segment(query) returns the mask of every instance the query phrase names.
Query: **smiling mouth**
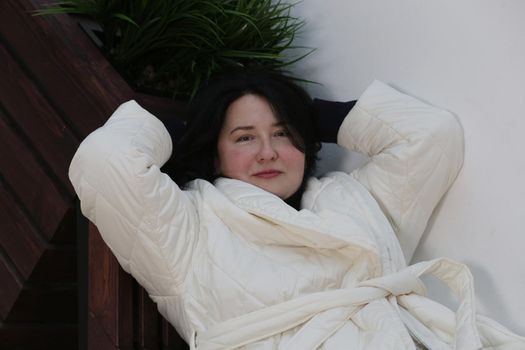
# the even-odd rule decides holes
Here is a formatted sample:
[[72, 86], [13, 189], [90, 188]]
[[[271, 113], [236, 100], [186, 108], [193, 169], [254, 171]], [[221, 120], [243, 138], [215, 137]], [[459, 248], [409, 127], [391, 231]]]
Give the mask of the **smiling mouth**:
[[265, 171], [259, 172], [253, 175], [254, 176], [260, 178], [269, 179], [280, 175], [283, 172], [276, 170], [269, 170]]

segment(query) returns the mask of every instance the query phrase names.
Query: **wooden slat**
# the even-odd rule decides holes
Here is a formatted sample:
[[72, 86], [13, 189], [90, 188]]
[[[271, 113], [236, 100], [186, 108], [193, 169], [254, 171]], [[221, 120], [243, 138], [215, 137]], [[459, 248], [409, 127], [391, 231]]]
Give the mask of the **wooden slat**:
[[70, 245], [68, 246], [76, 245], [77, 236], [76, 235], [77, 224], [76, 217], [76, 210], [75, 206], [76, 196], [61, 221], [50, 243], [58, 245]]
[[0, 348], [8, 350], [68, 350], [77, 349], [77, 329], [76, 325], [70, 324], [10, 324], [0, 323]]
[[[35, 9], [47, 3], [47, 0], [20, 1], [16, 0], [4, 0], [0, 5], [0, 29], [8, 46], [15, 52], [18, 59], [25, 69], [30, 70], [34, 78], [45, 91], [45, 95], [54, 105], [59, 106], [63, 114], [80, 133], [82, 137], [103, 123], [111, 113], [120, 103], [133, 98], [162, 119], [180, 115], [181, 108], [185, 102], [139, 93], [135, 93], [103, 56], [99, 50], [78, 26], [74, 18], [64, 15], [33, 17], [28, 14]], [[54, 32], [62, 33], [58, 37]]]
[[14, 192], [32, 217], [38, 228], [47, 239], [51, 239], [64, 215], [70, 206], [73, 198], [67, 198], [56, 188], [54, 183], [41, 167], [34, 157], [31, 150], [21, 141], [19, 137], [6, 122], [6, 118], [0, 111], [0, 163], [0, 173], [4, 180]]
[[5, 320], [8, 314], [16, 300], [22, 288], [22, 283], [16, 273], [13, 269], [12, 263], [5, 256], [3, 250], [0, 250], [0, 280], [2, 283], [1, 287], [0, 308], [0, 319]]
[[160, 325], [158, 312], [155, 304], [149, 297], [146, 291], [135, 282], [135, 286], [137, 289], [137, 300], [135, 301], [137, 305], [137, 314], [133, 315], [138, 319], [136, 323], [138, 327], [135, 334], [137, 338], [137, 343], [140, 349], [158, 349], [162, 339], [159, 339], [159, 335], [160, 331], [159, 326]]
[[44, 282], [49, 283], [75, 283], [77, 279], [77, 272], [76, 251], [75, 247], [65, 247], [55, 246], [45, 250], [33, 270], [28, 280], [31, 283], [40, 283]]
[[9, 322], [36, 322], [59, 323], [76, 323], [77, 319], [77, 294], [76, 285], [72, 284], [51, 284], [47, 283], [42, 285], [32, 286], [24, 286], [20, 292], [15, 302], [4, 321]]
[[[71, 18], [63, 15], [35, 17], [28, 15], [37, 7], [49, 2], [45, 0], [34, 0], [31, 5], [26, 1], [6, 0], [0, 3], [0, 29], [9, 48], [14, 51], [18, 62], [31, 72], [32, 77], [44, 91], [46, 98], [61, 110], [64, 117], [74, 126], [79, 126], [82, 137], [103, 123], [119, 104], [132, 98], [164, 120], [171, 117], [180, 118], [184, 102], [134, 92], [102, 55], [96, 47]], [[60, 36], [52, 35], [53, 30], [60, 32]]]
[[88, 350], [104, 350], [109, 349], [107, 344], [113, 344], [113, 349], [124, 349], [133, 347], [133, 320], [132, 316], [133, 308], [132, 301], [133, 297], [132, 278], [121, 269], [117, 261], [103, 241], [95, 226], [91, 224], [89, 228], [89, 242], [88, 259], [89, 265], [88, 282], [89, 286], [88, 297], [88, 306], [90, 315], [88, 323]]
[[[135, 282], [130, 275], [126, 273], [119, 267], [118, 263], [103, 241], [95, 226], [90, 223], [89, 234], [89, 289], [88, 296], [89, 302], [88, 339], [88, 349], [93, 350], [120, 349], [133, 348], [133, 338], [135, 342], [135, 349], [188, 349], [187, 345], [178, 335], [173, 328], [159, 314], [155, 304], [149, 297], [146, 291]], [[136, 291], [134, 300], [135, 307], [133, 307], [133, 287]], [[137, 310], [134, 314], [133, 309]]]
[[19, 271], [23, 278], [27, 280], [45, 249], [45, 245], [41, 238], [22, 211], [17, 206], [10, 193], [6, 189], [0, 180], [0, 245], [5, 253], [13, 263], [15, 268]]
[[65, 118], [71, 118], [71, 123], [77, 134], [83, 137], [103, 123], [111, 112], [121, 103], [131, 98], [133, 92], [74, 21], [66, 15], [33, 17], [30, 12], [50, 1], [46, 0], [1, 0], [0, 5], [0, 32], [7, 44], [25, 69], [29, 70], [37, 83], [45, 89], [45, 95], [52, 105], [58, 107]]
[[34, 152], [40, 154], [56, 177], [60, 180], [60, 184], [67, 187], [70, 193], [74, 192], [69, 182], [67, 174], [70, 161], [79, 143], [52, 107], [34, 84], [26, 75], [0, 42], [0, 76], [3, 76], [0, 80], [0, 103], [12, 122], [17, 125], [19, 129], [32, 144]]
[[164, 319], [162, 319], [162, 327], [161, 325], [162, 333], [162, 350], [188, 350], [189, 348], [188, 344], [183, 340], [172, 326]]
[[[106, 327], [101, 324], [97, 314], [89, 312], [87, 324], [88, 329], [87, 342], [87, 350], [121, 350], [121, 348], [117, 347], [112, 338], [106, 332]], [[127, 347], [126, 349], [131, 349], [133, 348]]]
[[[44, 232], [46, 238], [65, 242], [71, 238], [66, 220], [72, 200], [68, 196], [56, 197], [61, 191], [52, 181], [58, 179], [69, 187], [65, 173], [69, 160], [78, 140], [103, 123], [117, 106], [132, 97], [163, 120], [180, 115], [181, 103], [134, 93], [82, 32], [75, 21], [66, 16], [31, 17], [30, 13], [36, 5], [45, 3], [49, 0], [2, 0], [0, 4], [0, 42], [4, 46], [0, 56], [0, 60], [7, 63], [0, 71], [1, 76], [9, 76], [0, 86], [0, 90], [13, 89], [0, 97], [0, 103], [10, 116], [0, 121], [0, 136], [7, 130], [7, 140], [0, 140], [0, 147], [5, 146], [0, 152], [0, 162], [19, 169], [15, 172], [0, 165], [1, 174], [23, 204], [27, 212], [34, 216], [36, 227]], [[143, 348], [186, 349], [185, 345], [165, 321], [159, 327], [159, 316], [151, 302], [144, 293], [141, 297], [142, 308], [138, 316], [133, 314], [132, 297], [132, 278], [120, 269], [115, 259], [92, 227], [89, 236], [90, 243], [89, 302], [89, 348], [98, 350], [111, 349], [133, 349], [133, 338], [139, 338]], [[48, 269], [38, 270], [38, 264], [30, 278], [43, 281], [50, 278]], [[133, 335], [133, 321], [141, 325], [140, 335]], [[56, 175], [49, 177], [42, 168], [48, 165]], [[50, 151], [62, 147], [63, 154], [54, 154]], [[65, 136], [60, 134], [69, 127], [73, 131]], [[44, 254], [42, 262], [44, 267], [46, 257], [59, 258]], [[40, 154], [37, 158], [31, 155], [31, 150]], [[17, 127], [13, 127], [7, 120], [15, 121]], [[38, 130], [42, 126], [51, 130]], [[26, 138], [20, 141], [21, 133]], [[18, 120], [17, 115], [24, 117]]]

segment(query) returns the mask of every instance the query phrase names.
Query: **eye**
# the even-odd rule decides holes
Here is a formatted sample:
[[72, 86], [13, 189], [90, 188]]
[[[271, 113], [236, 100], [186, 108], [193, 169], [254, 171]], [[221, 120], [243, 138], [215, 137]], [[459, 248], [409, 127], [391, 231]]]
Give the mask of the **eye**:
[[277, 130], [274, 134], [274, 136], [279, 137], [288, 137], [290, 136], [290, 132], [286, 129], [279, 129], [281, 130]]
[[253, 139], [253, 136], [249, 135], [243, 135], [236, 138], [235, 142], [245, 142], [249, 141]]

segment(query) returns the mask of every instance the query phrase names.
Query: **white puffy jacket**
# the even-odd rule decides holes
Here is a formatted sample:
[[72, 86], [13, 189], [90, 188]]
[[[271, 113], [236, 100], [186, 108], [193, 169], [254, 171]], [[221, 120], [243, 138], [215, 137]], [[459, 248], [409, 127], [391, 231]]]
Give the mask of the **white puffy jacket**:
[[[370, 155], [370, 162], [350, 174], [337, 172], [309, 180], [302, 202], [302, 210], [297, 211], [277, 197], [254, 186], [237, 180], [221, 178], [213, 184], [197, 179], [184, 191], [159, 169], [171, 154], [171, 140], [162, 123], [132, 100], [119, 107], [105, 125], [88, 136], [79, 147], [70, 167], [70, 178], [81, 200], [83, 212], [96, 226], [124, 269], [135, 277], [157, 304], [160, 312], [173, 324], [192, 349], [222, 349], [242, 347], [248, 349], [411, 349], [423, 345], [432, 349], [467, 349], [506, 344], [523, 350], [525, 342], [493, 322], [475, 315], [470, 273], [464, 266], [444, 259], [406, 267], [405, 258], [410, 258], [435, 206], [454, 180], [462, 164], [463, 152], [463, 131], [454, 116], [397, 91], [379, 82], [373, 82], [343, 122], [338, 135], [339, 145]], [[429, 272], [444, 280], [458, 294], [461, 304], [457, 314], [423, 297], [424, 288], [417, 276]]]

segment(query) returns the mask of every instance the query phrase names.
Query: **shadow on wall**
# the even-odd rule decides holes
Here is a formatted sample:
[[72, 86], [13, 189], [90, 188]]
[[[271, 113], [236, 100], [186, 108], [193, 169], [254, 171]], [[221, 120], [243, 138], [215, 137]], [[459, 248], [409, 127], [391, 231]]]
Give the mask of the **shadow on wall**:
[[319, 159], [315, 176], [319, 176], [331, 171], [342, 171], [349, 172], [360, 167], [365, 164], [368, 159], [368, 157], [362, 154], [345, 149], [344, 149], [336, 144], [323, 143], [321, 151], [319, 153]]

